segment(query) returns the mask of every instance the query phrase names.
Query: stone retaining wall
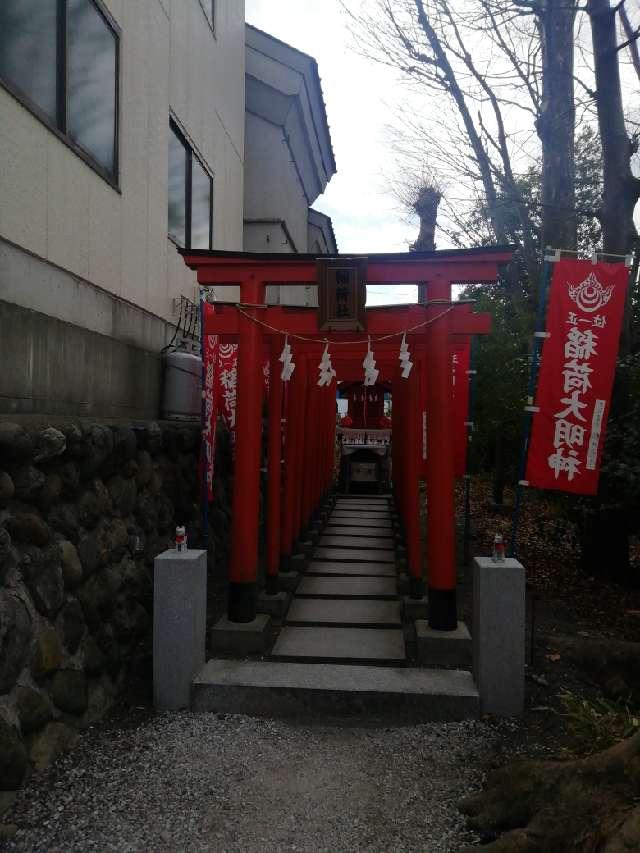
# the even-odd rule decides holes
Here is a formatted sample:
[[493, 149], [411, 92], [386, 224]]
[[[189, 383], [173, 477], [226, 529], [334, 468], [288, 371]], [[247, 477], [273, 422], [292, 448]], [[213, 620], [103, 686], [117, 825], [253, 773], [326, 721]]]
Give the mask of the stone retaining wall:
[[[8, 791], [18, 788], [33, 769], [42, 769], [75, 738], [76, 732], [98, 720], [113, 702], [134, 665], [149, 665], [153, 591], [153, 558], [172, 543], [176, 523], [186, 524], [192, 545], [197, 545], [200, 535], [197, 479], [198, 427], [154, 423], [143, 426], [115, 426], [79, 422], [26, 426], [0, 421], [0, 814]], [[217, 475], [209, 549], [223, 563], [228, 549], [230, 472], [228, 463]]]

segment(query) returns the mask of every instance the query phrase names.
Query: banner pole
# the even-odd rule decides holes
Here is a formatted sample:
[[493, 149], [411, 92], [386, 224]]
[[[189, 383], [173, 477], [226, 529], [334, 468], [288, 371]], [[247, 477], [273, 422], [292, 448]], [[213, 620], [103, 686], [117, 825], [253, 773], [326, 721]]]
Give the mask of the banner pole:
[[517, 558], [517, 538], [522, 506], [524, 489], [527, 484], [525, 480], [528, 448], [534, 409], [534, 402], [537, 378], [540, 362], [543, 341], [546, 336], [545, 327], [545, 321], [547, 297], [554, 262], [560, 259], [560, 251], [546, 248], [541, 281], [541, 285], [530, 362], [527, 399], [523, 429], [523, 435], [514, 508], [512, 516], [512, 528], [509, 549], [509, 557]]

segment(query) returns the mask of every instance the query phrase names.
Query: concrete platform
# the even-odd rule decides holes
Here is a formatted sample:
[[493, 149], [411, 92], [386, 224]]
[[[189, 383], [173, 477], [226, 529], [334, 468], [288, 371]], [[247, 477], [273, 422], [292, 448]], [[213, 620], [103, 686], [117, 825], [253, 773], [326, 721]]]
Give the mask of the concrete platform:
[[393, 545], [393, 540], [387, 538], [372, 536], [368, 537], [363, 540], [363, 537], [354, 537], [334, 535], [325, 535], [319, 540], [318, 547], [323, 548], [329, 547], [348, 548], [360, 548], [384, 549], [391, 550]]
[[325, 536], [331, 536], [367, 538], [374, 536], [385, 539], [391, 545], [394, 540], [393, 534], [390, 528], [386, 528], [378, 529], [369, 527], [357, 526], [342, 526], [329, 524], [325, 527], [323, 532]]
[[322, 575], [363, 576], [396, 577], [395, 567], [391, 564], [381, 563], [357, 562], [333, 562], [329, 561], [313, 560], [309, 565], [307, 576]]
[[195, 678], [192, 688], [192, 710], [245, 715], [264, 718], [283, 717], [308, 719], [311, 715], [326, 721], [332, 717], [364, 717], [370, 720], [384, 719], [390, 722], [418, 722], [456, 720], [479, 716], [479, 697], [470, 673], [461, 671], [317, 664], [246, 661], [213, 660], [208, 662]]
[[328, 625], [350, 627], [401, 627], [400, 605], [394, 601], [347, 599], [332, 600], [328, 599], [293, 599], [286, 616], [286, 625]]
[[291, 627], [287, 626], [282, 629], [270, 655], [274, 659], [282, 659], [299, 662], [303, 660], [308, 662], [392, 665], [404, 662], [405, 658], [404, 634], [401, 629], [326, 627]]
[[356, 597], [363, 598], [396, 598], [396, 586], [395, 579], [391, 577], [363, 577], [359, 576], [347, 577], [324, 577], [307, 575], [301, 581], [297, 590], [297, 596], [348, 598]]
[[315, 552], [314, 557], [321, 560], [340, 561], [358, 561], [390, 563], [395, 564], [395, 554], [393, 550], [354, 548], [324, 548], [318, 547]]

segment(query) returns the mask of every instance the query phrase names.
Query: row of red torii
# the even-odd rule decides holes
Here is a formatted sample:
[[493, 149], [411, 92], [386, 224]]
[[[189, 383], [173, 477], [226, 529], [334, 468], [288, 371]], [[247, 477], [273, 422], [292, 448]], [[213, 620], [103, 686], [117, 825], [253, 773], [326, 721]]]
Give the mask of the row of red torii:
[[[336, 384], [318, 387], [317, 368], [328, 340], [337, 380], [356, 381], [363, 379], [362, 363], [371, 344], [382, 381], [392, 382], [393, 414], [392, 462], [395, 500], [404, 526], [411, 597], [420, 598], [424, 593], [419, 516], [419, 476], [426, 473], [427, 515], [427, 578], [430, 627], [440, 631], [457, 629], [454, 491], [454, 454], [452, 421], [451, 346], [490, 331], [490, 315], [473, 313], [469, 302], [452, 302], [452, 284], [496, 282], [500, 266], [509, 262], [513, 252], [507, 247], [489, 247], [480, 249], [323, 258], [310, 255], [233, 253], [212, 251], [183, 251], [185, 263], [196, 271], [200, 286], [240, 285], [239, 304], [205, 304], [205, 334], [218, 335], [221, 343], [239, 343], [231, 555], [229, 571], [228, 619], [247, 623], [256, 617], [258, 590], [258, 553], [261, 434], [263, 393], [262, 368], [266, 356], [270, 361], [268, 420], [266, 548], [267, 594], [278, 591], [278, 572], [287, 568], [293, 549], [333, 482], [336, 414]], [[319, 264], [347, 266], [355, 261], [363, 280], [370, 284], [426, 284], [427, 303], [362, 309], [357, 332], [338, 321], [330, 331], [317, 309], [265, 305], [267, 284], [304, 286], [319, 283]], [[287, 334], [296, 367], [290, 382], [280, 382], [280, 354]], [[414, 367], [407, 379], [401, 378], [398, 352], [405, 331]], [[421, 399], [425, 399], [428, 415], [426, 471], [422, 471]]]

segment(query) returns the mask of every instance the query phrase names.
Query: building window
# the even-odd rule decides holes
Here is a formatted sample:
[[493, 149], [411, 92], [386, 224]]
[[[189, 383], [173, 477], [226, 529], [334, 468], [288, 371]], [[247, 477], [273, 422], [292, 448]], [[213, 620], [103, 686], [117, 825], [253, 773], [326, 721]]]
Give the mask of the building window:
[[169, 133], [168, 184], [168, 229], [170, 237], [181, 247], [196, 249], [212, 249], [213, 213], [213, 179], [192, 149], [176, 125], [171, 120]]
[[0, 5], [0, 81], [28, 108], [108, 180], [115, 183], [118, 174], [117, 149], [119, 36], [115, 26], [98, 0], [1, 0]]

